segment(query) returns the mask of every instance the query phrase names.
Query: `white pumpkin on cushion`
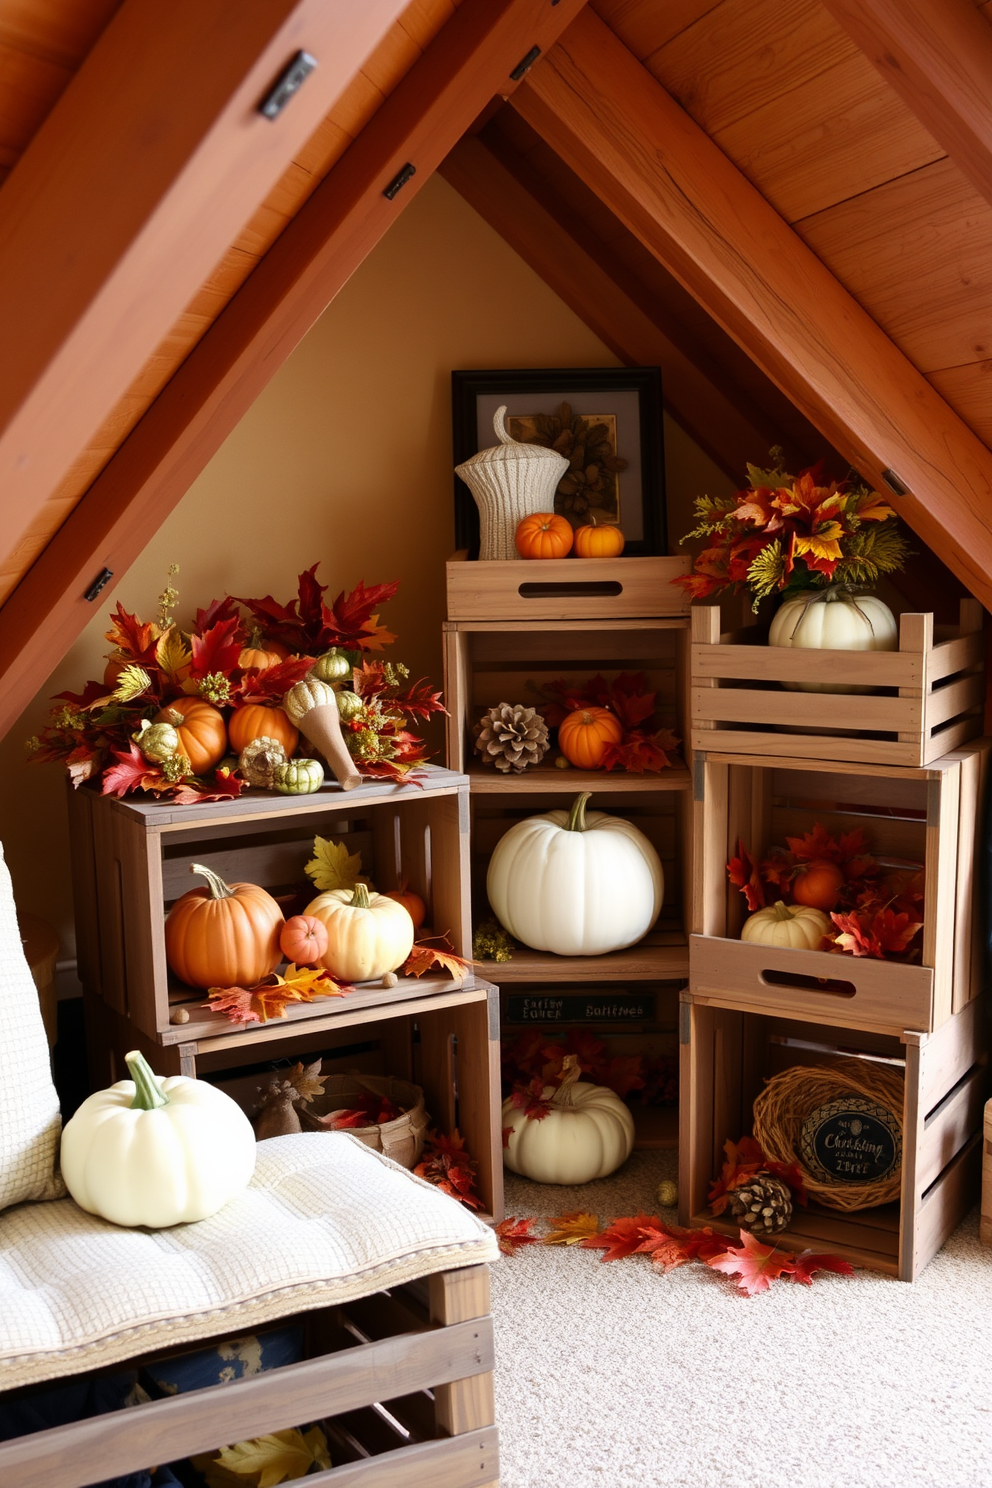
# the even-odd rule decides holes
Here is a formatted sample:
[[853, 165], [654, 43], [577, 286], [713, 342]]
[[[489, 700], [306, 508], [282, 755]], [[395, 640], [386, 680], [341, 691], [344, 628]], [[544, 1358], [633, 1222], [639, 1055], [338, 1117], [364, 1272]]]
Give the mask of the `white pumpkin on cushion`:
[[360, 881], [353, 890], [339, 889], [323, 892], [306, 907], [305, 915], [314, 917], [323, 923], [328, 935], [328, 948], [321, 958], [322, 965], [335, 976], [346, 982], [373, 980], [397, 969], [408, 957], [413, 945], [415, 932], [412, 917], [406, 908], [396, 900], [370, 890]]
[[560, 1085], [544, 1087], [543, 1095], [551, 1109], [541, 1119], [528, 1116], [508, 1098], [502, 1106], [502, 1123], [506, 1140], [503, 1163], [512, 1171], [542, 1183], [577, 1185], [610, 1175], [625, 1162], [634, 1147], [634, 1120], [628, 1107], [614, 1091], [581, 1080], [577, 1057], [571, 1054], [565, 1058]]
[[569, 811], [556, 810], [519, 821], [499, 840], [491, 859], [486, 883], [490, 905], [504, 929], [528, 947], [563, 955], [596, 956], [634, 944], [653, 927], [663, 903], [664, 879], [660, 858], [650, 840], [626, 819], [585, 810], [590, 793], [582, 793]]
[[[898, 649], [898, 625], [890, 609], [874, 595], [860, 593], [847, 586], [839, 585], [785, 601], [774, 615], [769, 632], [769, 645], [824, 650], [894, 651]], [[830, 682], [804, 681], [783, 683], [788, 690], [841, 693], [861, 693], [873, 691], [870, 686]]]
[[745, 922], [741, 932], [741, 940], [770, 947], [809, 950], [819, 950], [824, 935], [831, 929], [832, 923], [828, 915], [821, 910], [803, 905], [787, 905], [781, 899], [773, 905], [754, 912]]
[[248, 1186], [254, 1172], [256, 1149], [254, 1133], [246, 1115], [230, 1097], [207, 1082], [182, 1076], [156, 1077], [139, 1051], [125, 1056], [132, 1077], [86, 1098], [62, 1133], [61, 1168], [69, 1192], [79, 1207], [122, 1226], [159, 1228], [206, 1219]]

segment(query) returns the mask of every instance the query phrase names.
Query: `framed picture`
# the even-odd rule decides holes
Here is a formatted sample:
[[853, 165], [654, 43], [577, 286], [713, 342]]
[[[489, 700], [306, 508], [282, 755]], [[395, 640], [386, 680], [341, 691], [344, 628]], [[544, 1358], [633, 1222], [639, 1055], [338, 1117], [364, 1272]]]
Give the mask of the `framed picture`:
[[[625, 554], [636, 556], [666, 553], [665, 504], [661, 374], [659, 367], [619, 368], [464, 370], [452, 372], [453, 450], [456, 465], [498, 442], [493, 427], [494, 412], [505, 403], [507, 428], [514, 439], [553, 446], [571, 460], [556, 492], [555, 509], [577, 527], [594, 520], [620, 526], [626, 539]], [[455, 476], [455, 544], [476, 558], [479, 545], [478, 513], [469, 488]]]

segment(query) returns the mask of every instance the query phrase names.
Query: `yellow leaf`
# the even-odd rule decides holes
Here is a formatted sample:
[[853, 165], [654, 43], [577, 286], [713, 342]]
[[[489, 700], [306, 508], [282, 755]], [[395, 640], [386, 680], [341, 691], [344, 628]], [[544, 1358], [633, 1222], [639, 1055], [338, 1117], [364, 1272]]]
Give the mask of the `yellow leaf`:
[[346, 845], [317, 836], [314, 840], [314, 858], [307, 863], [305, 871], [310, 876], [318, 890], [324, 892], [339, 889], [352, 889], [358, 880], [361, 869], [361, 853], [350, 854]]
[[159, 639], [156, 646], [156, 659], [159, 665], [167, 674], [173, 682], [178, 683], [181, 679], [179, 673], [190, 665], [192, 658], [191, 651], [186, 647], [182, 633], [178, 626], [172, 624]]
[[[305, 1477], [313, 1465], [327, 1470], [331, 1465], [325, 1437], [319, 1427], [314, 1427], [305, 1435], [296, 1428], [269, 1434], [224, 1448], [208, 1467], [207, 1480], [211, 1487], [225, 1485], [231, 1481], [225, 1474], [235, 1473], [239, 1481], [252, 1480], [251, 1488], [275, 1488], [284, 1481]], [[218, 1473], [211, 1483], [211, 1470], [216, 1465], [225, 1475]]]
[[147, 690], [151, 682], [149, 674], [141, 667], [133, 663], [125, 666], [120, 673], [115, 687], [111, 695], [113, 700], [121, 702], [127, 702], [139, 696]]
[[574, 1245], [586, 1238], [599, 1234], [598, 1218], [593, 1214], [581, 1211], [571, 1211], [559, 1216], [551, 1218], [550, 1222], [554, 1227], [551, 1233], [542, 1238], [543, 1245]]

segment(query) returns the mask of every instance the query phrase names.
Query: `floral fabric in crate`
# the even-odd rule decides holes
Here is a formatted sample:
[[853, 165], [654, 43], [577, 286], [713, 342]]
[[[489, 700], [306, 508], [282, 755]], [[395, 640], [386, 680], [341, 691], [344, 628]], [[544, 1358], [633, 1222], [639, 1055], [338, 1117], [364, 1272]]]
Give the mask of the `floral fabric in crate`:
[[440, 1271], [497, 1259], [499, 1251], [493, 1231], [450, 1198], [345, 1133], [303, 1133], [260, 1142], [254, 1179], [245, 1192], [208, 1220], [157, 1231], [126, 1230], [81, 1211], [72, 1201], [22, 1206], [0, 1216], [0, 1389], [106, 1366], [139, 1354], [226, 1333], [239, 1336], [279, 1317], [349, 1300]]

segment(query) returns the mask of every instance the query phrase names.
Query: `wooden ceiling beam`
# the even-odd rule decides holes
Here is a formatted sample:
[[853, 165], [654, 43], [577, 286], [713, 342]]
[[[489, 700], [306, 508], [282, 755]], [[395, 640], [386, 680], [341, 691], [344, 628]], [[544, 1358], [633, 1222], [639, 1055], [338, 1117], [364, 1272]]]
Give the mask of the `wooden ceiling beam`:
[[647, 308], [647, 296], [621, 284], [622, 275], [611, 272], [586, 244], [587, 237], [571, 231], [561, 221], [547, 192], [541, 199], [476, 137], [465, 137], [443, 161], [439, 172], [456, 190], [626, 365], [658, 365], [662, 371], [665, 401], [675, 418], [731, 479], [738, 481], [748, 461], [755, 461], [771, 442], [770, 433], [723, 391], [715, 377], [699, 365], [673, 327]]
[[[244, 226], [404, 7], [404, 0], [364, 0], [360, 6], [328, 5], [322, 0], [214, 0], [174, 0], [150, 10], [146, 0], [124, 0], [0, 190], [0, 513], [0, 561], [11, 558], [33, 519]], [[257, 106], [299, 51], [310, 53], [319, 65], [274, 120], [263, 115]]]
[[906, 490], [893, 504], [917, 533], [988, 608], [992, 606], [992, 455], [745, 177], [592, 11], [579, 16], [536, 74], [513, 96], [512, 105], [696, 298], [851, 464], [883, 491], [888, 487], [885, 471]]
[[[178, 370], [0, 611], [0, 736], [9, 728], [94, 613], [84, 594], [102, 568], [121, 577], [286, 358], [494, 94], [511, 95], [517, 84], [509, 75], [536, 46], [546, 53], [581, 8], [585, 0], [465, 0], [297, 215]], [[391, 198], [384, 192], [410, 164], [416, 171]], [[361, 6], [328, 6], [350, 13]]]
[[972, 0], [823, 0], [823, 4], [986, 200], [992, 203], [992, 26]]

